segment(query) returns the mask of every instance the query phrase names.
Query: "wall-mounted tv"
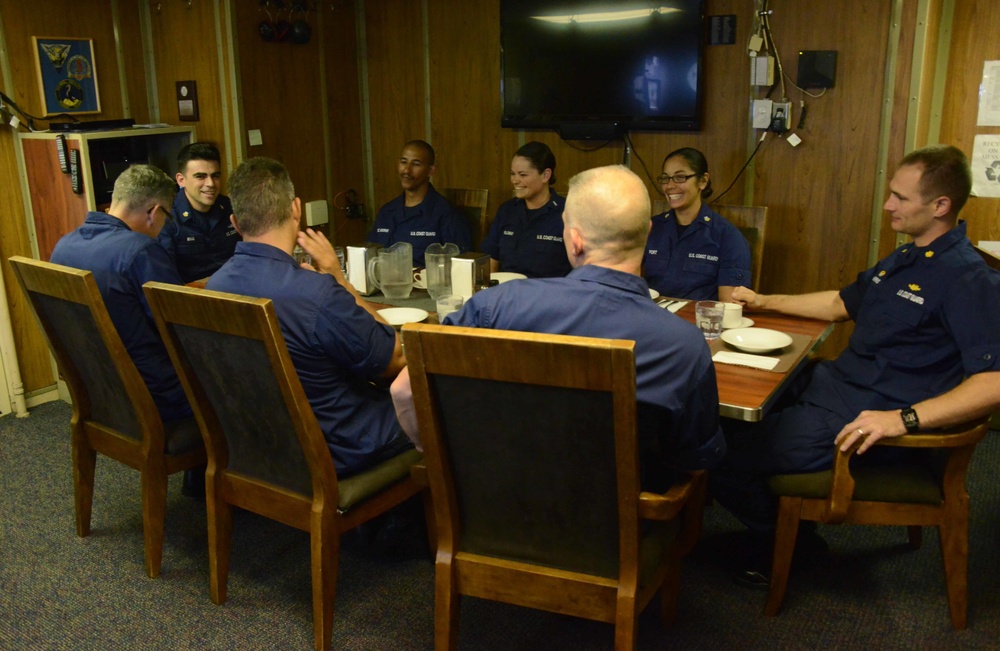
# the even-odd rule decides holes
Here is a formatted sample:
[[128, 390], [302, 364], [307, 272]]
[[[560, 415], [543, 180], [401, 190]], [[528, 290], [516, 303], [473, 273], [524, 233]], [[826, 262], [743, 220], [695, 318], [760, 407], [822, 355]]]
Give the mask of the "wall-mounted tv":
[[518, 128], [549, 128], [558, 130], [563, 138], [610, 138], [631, 130], [691, 131], [700, 129], [704, 36], [704, 0], [590, 0], [501, 0], [501, 68], [502, 126]]

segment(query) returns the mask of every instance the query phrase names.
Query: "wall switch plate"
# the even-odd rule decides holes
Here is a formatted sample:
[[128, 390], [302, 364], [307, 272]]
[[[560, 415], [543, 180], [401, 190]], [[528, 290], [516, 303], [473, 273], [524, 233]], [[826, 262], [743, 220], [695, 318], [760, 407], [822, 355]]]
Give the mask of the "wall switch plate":
[[257, 129], [251, 129], [248, 133], [249, 146], [259, 146], [263, 144], [261, 130]]

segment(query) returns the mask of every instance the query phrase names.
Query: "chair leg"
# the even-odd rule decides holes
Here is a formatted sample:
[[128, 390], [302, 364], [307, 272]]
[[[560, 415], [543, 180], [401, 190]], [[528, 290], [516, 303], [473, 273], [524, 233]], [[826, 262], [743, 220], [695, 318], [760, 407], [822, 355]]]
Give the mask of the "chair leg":
[[421, 492], [426, 522], [428, 544], [432, 557], [435, 555], [437, 547], [437, 534], [434, 507], [429, 487], [425, 487]]
[[78, 432], [76, 422], [70, 426], [73, 431], [71, 443], [72, 453], [74, 491], [77, 535], [84, 538], [90, 534], [96, 458], [96, 452], [88, 445], [84, 432]]
[[332, 639], [339, 551], [339, 534], [337, 526], [336, 516], [331, 513], [332, 509], [324, 509], [320, 511], [313, 510], [311, 529], [311, 570], [314, 626], [314, 645], [316, 651], [329, 651]]
[[617, 608], [615, 626], [615, 642], [614, 647], [615, 651], [634, 651], [637, 628], [637, 619], [635, 593], [625, 596], [619, 595], [617, 602]]
[[920, 548], [922, 544], [922, 527], [917, 525], [907, 526], [909, 543], [910, 547], [915, 550]]
[[223, 500], [217, 485], [211, 464], [206, 477], [206, 507], [208, 530], [208, 543], [210, 574], [210, 592], [212, 601], [216, 604], [222, 604], [226, 601], [232, 530], [232, 513], [230, 505]]
[[165, 516], [166, 510], [167, 476], [162, 457], [157, 461], [147, 461], [146, 465], [141, 469], [141, 484], [143, 531], [146, 571], [149, 578], [155, 578], [160, 574], [162, 558]]
[[967, 598], [968, 530], [968, 501], [957, 507], [960, 512], [951, 517], [946, 517], [945, 521], [938, 527], [942, 554], [950, 614], [953, 628], [957, 630], [965, 629], [967, 625]]
[[766, 616], [776, 616], [780, 610], [784, 598], [796, 541], [802, 504], [802, 498], [782, 496], [779, 501], [779, 509], [775, 536], [769, 592], [764, 611]]
[[460, 595], [457, 590], [453, 573], [452, 557], [450, 551], [438, 549], [436, 553], [435, 574], [435, 651], [456, 651], [458, 640]]
[[681, 565], [680, 558], [672, 559], [659, 591], [661, 610], [661, 623], [664, 627], [668, 627], [676, 621], [681, 579]]

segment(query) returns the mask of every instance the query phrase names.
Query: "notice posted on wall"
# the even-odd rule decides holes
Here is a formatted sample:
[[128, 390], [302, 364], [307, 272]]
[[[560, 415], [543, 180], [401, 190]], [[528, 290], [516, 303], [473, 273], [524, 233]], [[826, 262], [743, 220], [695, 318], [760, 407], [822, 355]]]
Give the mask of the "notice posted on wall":
[[1000, 134], [993, 134], [989, 135], [976, 135], [974, 139], [973, 154], [970, 162], [973, 178], [972, 196], [981, 197], [1000, 197]]
[[979, 95], [979, 108], [977, 122], [977, 126], [1000, 126], [1000, 61], [985, 61]]

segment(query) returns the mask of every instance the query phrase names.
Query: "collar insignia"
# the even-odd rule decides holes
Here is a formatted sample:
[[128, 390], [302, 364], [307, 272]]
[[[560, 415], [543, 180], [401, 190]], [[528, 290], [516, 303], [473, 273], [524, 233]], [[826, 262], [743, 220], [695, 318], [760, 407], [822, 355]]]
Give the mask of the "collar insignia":
[[929, 251], [931, 250], [927, 251], [924, 254], [926, 258], [930, 258], [934, 256], [934, 251]]

